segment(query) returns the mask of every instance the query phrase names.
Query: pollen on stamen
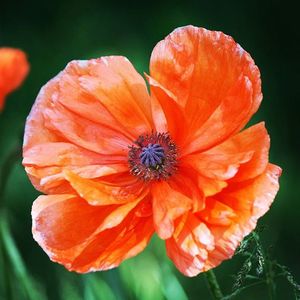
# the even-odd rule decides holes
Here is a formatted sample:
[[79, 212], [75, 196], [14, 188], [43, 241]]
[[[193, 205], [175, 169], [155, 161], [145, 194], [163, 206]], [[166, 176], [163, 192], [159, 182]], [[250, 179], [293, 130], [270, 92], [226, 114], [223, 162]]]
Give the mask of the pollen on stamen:
[[145, 181], [167, 179], [175, 173], [177, 169], [177, 146], [172, 140], [168, 133], [152, 133], [150, 134], [142, 135], [135, 141], [134, 145], [131, 145], [128, 154], [128, 161], [131, 174]]

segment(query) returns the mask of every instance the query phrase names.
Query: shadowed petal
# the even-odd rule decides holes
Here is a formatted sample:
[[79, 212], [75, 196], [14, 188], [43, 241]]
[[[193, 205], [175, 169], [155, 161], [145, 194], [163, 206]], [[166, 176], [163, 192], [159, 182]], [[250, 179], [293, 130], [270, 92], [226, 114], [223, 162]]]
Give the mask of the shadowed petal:
[[65, 171], [64, 173], [65, 177], [70, 183], [74, 190], [91, 205], [100, 205], [121, 204], [126, 203], [140, 199], [144, 198], [148, 193], [148, 189], [144, 187], [142, 183], [138, 181], [134, 178], [131, 179], [131, 184], [125, 186], [113, 185], [108, 183], [104, 183], [100, 181], [96, 181], [91, 179], [86, 179], [81, 177], [70, 171]]
[[154, 223], [155, 229], [157, 233], [160, 238], [165, 239], [169, 238], [172, 234], [174, 230], [174, 220], [183, 214], [187, 211], [192, 207], [192, 200], [183, 194], [171, 188], [171, 186], [166, 182], [162, 181], [152, 185], [151, 190], [153, 201], [152, 199], [153, 213]]
[[[183, 110], [181, 106], [177, 104], [171, 92], [167, 90], [162, 86], [155, 80], [149, 76], [146, 76], [147, 79], [150, 85], [151, 92], [151, 96], [156, 98], [158, 100], [161, 109], [164, 115], [166, 120], [166, 124], [164, 127], [164, 131], [168, 131], [172, 137], [176, 142], [178, 146], [180, 145], [185, 133], [187, 129], [186, 126], [186, 122]], [[153, 98], [151, 102], [155, 101]]]
[[181, 163], [180, 166], [180, 172], [174, 174], [169, 182], [171, 188], [183, 194], [191, 200], [192, 206], [192, 211], [194, 212], [199, 211], [205, 208], [205, 200], [203, 192], [198, 183], [197, 179], [200, 175], [198, 173], [188, 166]]
[[207, 270], [220, 264], [223, 260], [231, 258], [238, 246], [245, 236], [249, 234], [255, 227], [258, 219], [267, 212], [274, 199], [279, 188], [278, 180], [282, 170], [277, 166], [269, 164], [265, 172], [261, 175], [253, 179], [243, 182], [230, 184], [226, 190], [215, 198], [232, 209], [237, 215], [231, 225], [226, 227], [214, 226], [210, 226], [211, 231], [215, 238], [216, 249], [211, 252], [205, 266], [204, 270]]
[[[205, 210], [198, 212], [193, 215], [194, 226], [199, 226], [204, 223], [214, 241], [213, 245], [210, 249], [205, 246], [195, 242], [195, 236], [192, 225], [186, 226], [187, 222], [183, 218], [177, 225], [172, 238], [166, 242], [168, 254], [180, 271], [188, 276], [194, 276], [200, 273], [216, 266], [225, 260], [231, 258], [242, 239], [252, 231], [255, 227], [258, 219], [267, 212], [279, 188], [278, 179], [282, 170], [275, 165], [269, 164], [265, 172], [259, 176], [253, 179], [238, 183], [230, 183], [228, 187], [218, 194], [211, 198], [207, 198]], [[185, 229], [185, 237], [179, 240], [175, 233], [183, 231]], [[191, 240], [189, 247], [185, 247], [182, 241]]]
[[168, 239], [166, 243], [167, 254], [181, 272], [187, 276], [196, 276], [203, 267], [208, 256], [208, 252], [214, 249], [214, 238], [209, 229], [204, 223], [199, 221], [193, 214], [189, 213], [181, 218], [177, 225], [176, 230], [172, 238]]
[[201, 189], [206, 197], [214, 195], [222, 191], [228, 184], [226, 181], [219, 180], [206, 177], [199, 174], [198, 175], [197, 177], [198, 181], [198, 186], [202, 188]]
[[[64, 265], [69, 269], [79, 272], [86, 272], [98, 269], [108, 269], [116, 266], [123, 260], [136, 254], [142, 250], [146, 245], [153, 232], [152, 222], [151, 218], [142, 218], [134, 217], [134, 206], [123, 205], [118, 207], [114, 205], [103, 207], [90, 205], [82, 199], [73, 195], [52, 195], [50, 196], [41, 196], [35, 201], [32, 209], [33, 225], [33, 235], [36, 240], [47, 253], [51, 259]], [[115, 218], [117, 213], [118, 218]]]

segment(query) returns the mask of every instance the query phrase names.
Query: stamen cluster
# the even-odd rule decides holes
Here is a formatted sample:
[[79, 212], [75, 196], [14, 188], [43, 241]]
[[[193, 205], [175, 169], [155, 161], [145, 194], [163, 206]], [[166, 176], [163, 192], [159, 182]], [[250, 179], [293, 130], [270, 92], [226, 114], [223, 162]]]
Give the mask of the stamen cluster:
[[168, 133], [152, 133], [150, 134], [142, 135], [135, 141], [135, 145], [130, 146], [130, 149], [128, 155], [128, 160], [131, 174], [138, 177], [144, 181], [157, 180], [161, 179], [166, 180], [176, 172], [177, 168], [177, 146], [172, 140]]

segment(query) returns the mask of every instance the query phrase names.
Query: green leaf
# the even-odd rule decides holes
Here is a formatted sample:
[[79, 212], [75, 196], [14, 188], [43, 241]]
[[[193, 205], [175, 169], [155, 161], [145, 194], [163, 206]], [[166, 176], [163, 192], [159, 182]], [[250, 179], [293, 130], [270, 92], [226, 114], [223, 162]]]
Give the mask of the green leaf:
[[[27, 272], [24, 264], [20, 254], [12, 237], [6, 215], [3, 209], [0, 214], [0, 237], [2, 244], [2, 252], [3, 250], [8, 260], [4, 262], [15, 276], [17, 280], [12, 283], [14, 287], [16, 282], [18, 282], [20, 286], [23, 290], [25, 295], [26, 295], [26, 299], [33, 300], [41, 300], [46, 299], [44, 295], [36, 288], [36, 284], [31, 277]], [[8, 270], [5, 271], [8, 272]]]
[[117, 300], [117, 298], [114, 293], [110, 286], [99, 276], [96, 276], [99, 274], [90, 274], [88, 275], [84, 275], [86, 276], [85, 281], [85, 290], [87, 290], [89, 294], [90, 298], [86, 297], [84, 298], [87, 300], [93, 300], [91, 299], [100, 300]]

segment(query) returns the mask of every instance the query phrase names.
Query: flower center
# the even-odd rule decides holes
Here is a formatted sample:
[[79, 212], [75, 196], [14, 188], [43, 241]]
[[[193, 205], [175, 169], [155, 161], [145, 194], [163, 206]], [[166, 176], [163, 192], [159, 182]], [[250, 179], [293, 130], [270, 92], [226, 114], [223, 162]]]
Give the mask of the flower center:
[[158, 144], [151, 144], [151, 143], [147, 146], [142, 148], [142, 151], [140, 155], [139, 155], [141, 163], [147, 167], [151, 167], [155, 168], [158, 165], [162, 164], [163, 160], [165, 157], [164, 148], [162, 147]]
[[177, 169], [177, 149], [176, 145], [172, 140], [168, 133], [154, 133], [150, 134], [142, 135], [134, 142], [136, 144], [129, 147], [128, 160], [129, 165], [131, 174], [145, 181], [167, 179], [175, 173]]

